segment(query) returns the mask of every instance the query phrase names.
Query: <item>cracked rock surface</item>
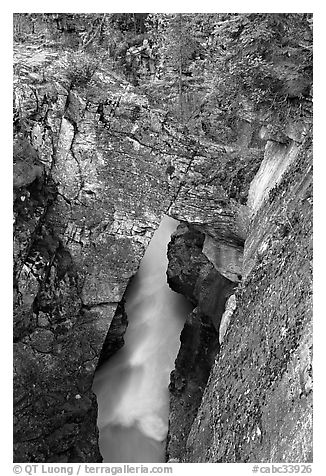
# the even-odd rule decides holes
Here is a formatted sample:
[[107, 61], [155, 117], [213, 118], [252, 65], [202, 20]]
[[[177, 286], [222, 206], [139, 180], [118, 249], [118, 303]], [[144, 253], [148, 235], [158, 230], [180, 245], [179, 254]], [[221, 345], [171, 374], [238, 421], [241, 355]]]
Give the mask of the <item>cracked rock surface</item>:
[[[227, 149], [188, 135], [161, 110], [150, 108], [147, 99], [135, 93], [132, 87], [112, 73], [104, 63], [87, 84], [72, 81], [67, 71], [70, 53], [27, 44], [14, 46], [14, 197], [15, 229], [14, 257], [15, 417], [15, 460], [19, 462], [30, 461], [101, 461], [97, 446], [96, 403], [91, 390], [92, 380], [106, 335], [129, 280], [135, 273], [146, 247], [164, 212], [184, 221], [189, 221], [202, 227], [213, 240], [220, 239], [225, 245], [242, 250], [248, 219], [248, 208], [237, 200], [239, 193], [239, 179], [244, 163], [234, 161], [234, 154], [239, 154], [239, 147]], [[214, 166], [217, 156], [221, 162], [221, 172], [216, 174]], [[252, 170], [260, 163], [256, 152]], [[227, 200], [230, 186], [235, 199]], [[226, 178], [226, 170], [232, 171], [232, 180]]]
[[[33, 48], [15, 46], [15, 104], [14, 171], [15, 213], [14, 276], [14, 345], [15, 461], [58, 462], [101, 461], [97, 443], [96, 400], [91, 390], [93, 376], [108, 329], [130, 278], [134, 275], [148, 243], [183, 176], [189, 159], [185, 146], [168, 132], [162, 131], [165, 118], [158, 112], [150, 111], [145, 99], [136, 95], [127, 84], [121, 83], [103, 67], [87, 87], [71, 85], [64, 69], [65, 55]], [[173, 160], [176, 176], [171, 181], [165, 171]], [[160, 123], [160, 137], [157, 131]]]
[[180, 337], [180, 348], [175, 363], [175, 369], [172, 373], [169, 387], [170, 393], [170, 405], [169, 428], [167, 446], [167, 459], [180, 461], [185, 450], [185, 446], [190, 429], [197, 412], [212, 366], [219, 349], [219, 342], [218, 338], [220, 321], [223, 313], [226, 300], [232, 294], [235, 284], [220, 274], [202, 251], [205, 235], [189, 225], [180, 225], [172, 237], [168, 247], [168, 253], [169, 263], [167, 272], [168, 282], [171, 288], [175, 291], [183, 294], [195, 306], [193, 311], [188, 315]]
[[[236, 305], [223, 328], [223, 339], [219, 354], [214, 364], [196, 417], [190, 431], [181, 460], [188, 462], [312, 462], [312, 456], [312, 241], [312, 205], [311, 140], [307, 139], [300, 148], [296, 157], [291, 162], [278, 184], [264, 197], [263, 204], [253, 216], [244, 251], [245, 279], [236, 291]], [[251, 194], [255, 195], [256, 181]]]
[[236, 141], [227, 146], [191, 135], [161, 110], [151, 108], [147, 99], [114, 73], [108, 64], [103, 63], [88, 82], [72, 81], [67, 71], [69, 52], [27, 44], [14, 46], [14, 432], [14, 458], [16, 462], [101, 462], [96, 424], [97, 406], [91, 387], [96, 366], [121, 346], [127, 322], [122, 303], [126, 286], [137, 270], [145, 249], [165, 212], [182, 222], [170, 243], [168, 277], [171, 288], [186, 295], [195, 307], [188, 317], [181, 336], [181, 347], [171, 379], [171, 411], [167, 454], [172, 461], [195, 462], [311, 461], [311, 409], [312, 401], [311, 348], [311, 146], [307, 123], [291, 122], [277, 135], [250, 114], [243, 121]]

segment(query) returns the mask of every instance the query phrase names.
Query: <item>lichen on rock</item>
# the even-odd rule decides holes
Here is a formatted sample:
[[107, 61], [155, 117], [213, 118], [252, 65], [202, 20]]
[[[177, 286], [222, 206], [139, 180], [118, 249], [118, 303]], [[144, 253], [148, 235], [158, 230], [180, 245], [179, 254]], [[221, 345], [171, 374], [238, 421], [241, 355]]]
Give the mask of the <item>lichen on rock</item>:
[[[171, 400], [167, 455], [170, 462], [310, 462], [312, 458], [312, 372], [311, 367], [312, 193], [311, 136], [312, 114], [311, 64], [312, 17], [308, 14], [132, 14], [15, 14], [14, 84], [14, 460], [18, 462], [101, 462], [96, 424], [97, 404], [91, 388], [95, 369], [121, 346], [127, 323], [124, 308], [124, 293], [164, 212], [181, 222], [169, 245], [167, 279], [172, 289], [185, 295], [194, 306], [180, 336], [181, 343], [170, 385]], [[193, 30], [199, 34], [186, 46], [193, 50], [177, 67], [169, 51], [180, 52], [180, 27], [186, 39]]]
[[[155, 130], [142, 140], [142, 130], [154, 119], [148, 112], [145, 99], [131, 91], [126, 93], [126, 83], [122, 83], [104, 68], [97, 72], [91, 87], [100, 89], [101, 96], [91, 96], [92, 89], [70, 84], [58, 54], [15, 46], [15, 71], [25, 71], [15, 82], [17, 117], [15, 136], [15, 157], [14, 180], [16, 196], [14, 205], [15, 221], [15, 363], [15, 461], [20, 462], [30, 461], [45, 462], [101, 461], [97, 441], [96, 414], [96, 401], [91, 389], [93, 377], [108, 329], [130, 278], [134, 275], [148, 243], [171, 199], [180, 179], [176, 178], [173, 184], [169, 183], [165, 172], [166, 164], [170, 162], [171, 152]], [[134, 117], [129, 111], [139, 108], [136, 135]], [[43, 71], [47, 78], [33, 76], [36, 67]], [[182, 159], [182, 168], [188, 159], [186, 150]], [[103, 95], [108, 106], [100, 108]], [[138, 144], [137, 148], [131, 147], [130, 138]], [[31, 142], [22, 138], [31, 133]], [[169, 142], [174, 147], [174, 138]]]

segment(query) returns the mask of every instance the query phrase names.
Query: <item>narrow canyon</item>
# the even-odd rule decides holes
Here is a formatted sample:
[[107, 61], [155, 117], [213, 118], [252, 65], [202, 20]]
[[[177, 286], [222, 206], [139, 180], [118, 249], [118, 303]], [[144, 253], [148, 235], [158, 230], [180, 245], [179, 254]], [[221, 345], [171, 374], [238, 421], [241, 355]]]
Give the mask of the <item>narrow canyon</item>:
[[96, 394], [99, 408], [98, 415], [98, 425], [100, 432], [100, 449], [104, 462], [165, 462], [165, 442], [168, 430], [169, 400], [168, 388], [170, 372], [173, 368], [179, 345], [179, 337], [187, 314], [193, 308], [184, 297], [173, 292], [167, 284], [166, 272], [168, 263], [167, 258], [167, 243], [178, 222], [169, 217], [164, 216], [148, 247], [138, 270], [125, 295], [125, 308], [129, 323], [125, 337], [124, 347], [98, 369], [95, 375], [93, 389]]
[[14, 462], [52, 463], [151, 462], [189, 463], [312, 462], [312, 219], [313, 197], [312, 164], [312, 14], [306, 13], [97, 13], [18, 13], [14, 15], [13, 138], [14, 288]]

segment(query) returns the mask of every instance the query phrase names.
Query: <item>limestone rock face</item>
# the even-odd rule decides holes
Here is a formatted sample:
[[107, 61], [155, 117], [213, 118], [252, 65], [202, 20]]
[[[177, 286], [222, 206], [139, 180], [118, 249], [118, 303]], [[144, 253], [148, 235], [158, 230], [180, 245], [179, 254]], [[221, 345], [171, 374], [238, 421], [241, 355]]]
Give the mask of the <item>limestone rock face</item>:
[[167, 274], [170, 287], [186, 296], [196, 307], [187, 318], [180, 337], [181, 345], [175, 364], [175, 370], [171, 373], [170, 390], [170, 411], [167, 456], [169, 460], [180, 460], [183, 454], [186, 440], [200, 403], [205, 386], [213, 363], [219, 348], [218, 334], [219, 324], [224, 308], [225, 302], [234, 289], [234, 284], [219, 273], [202, 252], [205, 235], [191, 227], [181, 224], [173, 235], [168, 247], [168, 254], [169, 262]]
[[228, 245], [222, 242], [218, 242], [206, 234], [202, 252], [220, 273], [225, 277], [234, 282], [239, 282], [242, 278], [242, 266], [243, 250], [242, 248]]
[[[289, 164], [278, 184], [261, 203], [252, 220], [245, 246], [243, 263], [245, 279], [235, 293], [237, 304], [223, 339], [220, 351], [213, 367], [195, 420], [191, 428], [183, 455], [179, 460], [189, 462], [312, 462], [312, 341], [311, 336], [312, 284], [312, 197], [311, 142], [308, 138], [300, 147], [297, 154]], [[267, 146], [266, 161], [270, 160], [270, 150]], [[277, 153], [273, 160], [278, 161]]]
[[[182, 184], [178, 194], [169, 211], [172, 216], [176, 216], [180, 220], [194, 225], [198, 224], [201, 230], [206, 232], [215, 239], [242, 248], [245, 239], [249, 216], [249, 211], [248, 207], [229, 197], [228, 193], [220, 182], [219, 177], [214, 178], [213, 173], [215, 164], [212, 158], [204, 156], [194, 156], [189, 164], [186, 182]], [[219, 151], [217, 155], [222, 163], [227, 160], [227, 153]]]
[[226, 333], [230, 324], [231, 319], [236, 308], [236, 298], [234, 294], [228, 298], [228, 299], [225, 306], [225, 310], [222, 316], [222, 317], [219, 330], [219, 342], [221, 345], [223, 341]]
[[181, 293], [191, 302], [196, 305], [198, 300], [195, 296], [195, 290], [200, 271], [203, 267], [209, 263], [207, 258], [203, 255], [202, 251], [205, 235], [193, 228], [189, 228], [186, 224], [180, 224], [171, 237], [171, 241], [168, 245], [168, 257], [169, 263], [167, 271], [167, 277], [169, 285], [175, 292]]
[[283, 174], [296, 157], [298, 153], [298, 146], [295, 142], [291, 141], [291, 143], [286, 145], [273, 141], [268, 141], [266, 145], [264, 158], [256, 175], [250, 186], [248, 197], [248, 205], [255, 213], [262, 205], [264, 200], [268, 195], [269, 191], [279, 183]]
[[[122, 313], [116, 309], [122, 298], [128, 281], [135, 273], [147, 245], [163, 214], [168, 208], [188, 165], [188, 143], [181, 144], [177, 129], [163, 130], [165, 116], [159, 111], [150, 111], [146, 99], [137, 95], [129, 85], [118, 80], [104, 64], [87, 84], [72, 81], [69, 75], [69, 53], [60, 53], [27, 46], [15, 48], [15, 73], [14, 90], [15, 106], [14, 171], [15, 202], [14, 249], [14, 339], [15, 462], [60, 462], [94, 462], [102, 460], [98, 450], [96, 421], [97, 405], [91, 389], [93, 377], [105, 338], [113, 319], [112, 334], [119, 338], [113, 343], [107, 342], [102, 354], [113, 352], [112, 347], [119, 345], [126, 324]], [[172, 163], [175, 171], [172, 181], [165, 170]]]
[[[311, 461], [311, 258], [311, 210], [312, 204], [310, 123], [304, 120], [292, 120], [276, 134], [265, 111], [256, 112], [251, 104], [239, 122], [238, 137], [228, 145], [192, 135], [160, 109], [155, 109], [129, 84], [118, 77], [104, 61], [92, 75], [72, 74], [73, 53], [27, 44], [14, 47], [14, 400], [15, 462], [101, 462], [96, 424], [97, 406], [91, 387], [96, 367], [122, 345], [127, 322], [123, 306], [124, 291], [164, 213], [182, 221], [169, 246], [168, 281], [173, 290], [182, 293], [195, 305], [181, 334], [181, 346], [171, 378], [171, 409], [167, 451], [170, 461], [203, 462], [290, 461]], [[301, 88], [289, 85], [292, 95]], [[308, 99], [303, 113], [309, 115]]]
[[109, 330], [104, 341], [100, 356], [99, 357], [98, 366], [99, 366], [110, 358], [116, 352], [124, 345], [124, 335], [127, 329], [128, 323], [128, 318], [124, 307], [125, 303], [124, 298], [123, 298], [116, 308], [116, 311], [109, 328]]

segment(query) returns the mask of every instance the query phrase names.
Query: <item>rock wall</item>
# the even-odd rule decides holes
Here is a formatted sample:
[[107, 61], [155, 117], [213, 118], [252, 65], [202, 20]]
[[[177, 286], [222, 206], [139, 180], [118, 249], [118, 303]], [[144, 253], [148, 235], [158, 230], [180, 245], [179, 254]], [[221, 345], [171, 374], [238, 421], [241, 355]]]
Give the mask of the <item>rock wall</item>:
[[99, 356], [97, 367], [101, 365], [106, 361], [120, 349], [124, 344], [124, 335], [127, 329], [128, 325], [128, 318], [127, 314], [125, 310], [125, 300], [123, 297], [116, 309], [115, 313], [110, 325]]
[[[250, 223], [244, 247], [242, 272], [243, 278], [233, 295], [229, 299], [221, 321], [219, 345], [216, 335], [210, 344], [212, 351], [210, 358], [214, 360], [214, 343], [216, 357], [196, 416], [191, 425], [194, 415], [184, 417], [188, 421], [181, 426], [187, 430], [173, 449], [172, 456], [181, 462], [312, 462], [312, 183], [311, 140], [309, 136], [294, 142], [289, 136], [288, 145], [267, 141], [264, 159], [249, 191]], [[170, 442], [179, 436], [179, 429], [174, 428], [175, 412], [175, 396], [171, 395]], [[183, 377], [182, 385], [186, 387], [196, 380], [189, 370]], [[180, 352], [190, 346], [193, 338], [189, 336], [186, 344], [182, 341]], [[184, 361], [190, 360], [194, 349], [188, 349], [188, 356], [183, 355]], [[185, 267], [186, 271], [191, 267], [192, 256], [189, 256]], [[172, 375], [172, 384], [176, 378]]]
[[[99, 461], [96, 422], [96, 401], [91, 389], [93, 376], [107, 333], [130, 278], [134, 275], [146, 247], [164, 212], [199, 225], [214, 240], [219, 239], [236, 249], [242, 248], [248, 219], [248, 208], [235, 200], [228, 202], [220, 180], [232, 166], [234, 176], [245, 164], [234, 165], [235, 148], [229, 151], [212, 143], [203, 142], [187, 134], [162, 111], [150, 108], [147, 99], [136, 94], [131, 86], [116, 76], [105, 63], [98, 65], [96, 72], [89, 71], [77, 53], [48, 48], [28, 43], [14, 47], [14, 240], [14, 345], [15, 461]], [[217, 157], [222, 165], [220, 174], [214, 173]]]
[[172, 236], [168, 249], [169, 264], [167, 272], [168, 282], [172, 289], [183, 294], [194, 304], [195, 308], [188, 316], [180, 336], [181, 346], [175, 362], [175, 369], [172, 373], [169, 387], [170, 393], [170, 410], [167, 455], [168, 460], [180, 460], [191, 425], [196, 415], [209, 374], [216, 355], [219, 349], [218, 333], [219, 325], [224, 309], [225, 301], [234, 290], [234, 283], [222, 276], [202, 252], [205, 237], [203, 233], [185, 225], [180, 225], [177, 230]]
[[[60, 462], [88, 461], [93, 462], [102, 460], [97, 446], [96, 400], [91, 390], [93, 376], [112, 319], [121, 343], [121, 312], [116, 310], [130, 279], [135, 273], [147, 245], [163, 214], [169, 206], [190, 161], [187, 141], [180, 141], [177, 128], [164, 129], [165, 116], [159, 111], [150, 111], [146, 99], [135, 94], [128, 84], [119, 81], [104, 64], [92, 77], [75, 83], [69, 75], [70, 52], [59, 54], [51, 50], [26, 45], [15, 47], [14, 209], [15, 218], [14, 233], [14, 347], [15, 461]], [[112, 344], [107, 339], [102, 355], [112, 352]], [[165, 171], [172, 163], [174, 171], [173, 179]]]
[[14, 459], [18, 462], [101, 462], [97, 441], [96, 401], [91, 389], [95, 368], [122, 344], [126, 321], [123, 305], [123, 295], [164, 212], [183, 222], [170, 242], [168, 279], [172, 288], [186, 295], [195, 307], [182, 330], [180, 350], [171, 379], [171, 409], [167, 456], [173, 460], [190, 462], [311, 461], [311, 204], [311, 102], [301, 99], [302, 119], [288, 121], [282, 132], [271, 132], [272, 117], [254, 115], [249, 107], [239, 123], [238, 138], [227, 146], [192, 134], [159, 109], [155, 109], [104, 62], [94, 72], [82, 68], [76, 76], [75, 67], [82, 62], [77, 53], [27, 44], [14, 47], [14, 352]]

